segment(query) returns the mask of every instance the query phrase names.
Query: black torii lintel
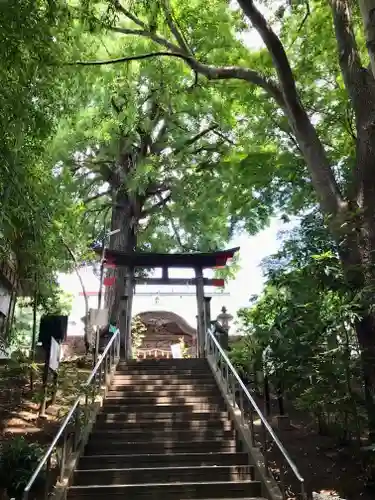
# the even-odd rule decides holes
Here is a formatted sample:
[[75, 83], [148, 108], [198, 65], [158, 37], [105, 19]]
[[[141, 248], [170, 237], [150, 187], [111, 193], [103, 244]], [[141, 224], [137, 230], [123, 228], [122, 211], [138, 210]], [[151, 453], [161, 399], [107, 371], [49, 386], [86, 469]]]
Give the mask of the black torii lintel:
[[[126, 266], [134, 268], [138, 267], [147, 268], [210, 268], [225, 266], [228, 260], [232, 258], [239, 249], [239, 247], [221, 251], [201, 253], [170, 253], [138, 252], [130, 253], [122, 252], [117, 250], [105, 249], [104, 257], [106, 263], [118, 267]], [[102, 254], [102, 248], [98, 247], [93, 250], [97, 253]]]

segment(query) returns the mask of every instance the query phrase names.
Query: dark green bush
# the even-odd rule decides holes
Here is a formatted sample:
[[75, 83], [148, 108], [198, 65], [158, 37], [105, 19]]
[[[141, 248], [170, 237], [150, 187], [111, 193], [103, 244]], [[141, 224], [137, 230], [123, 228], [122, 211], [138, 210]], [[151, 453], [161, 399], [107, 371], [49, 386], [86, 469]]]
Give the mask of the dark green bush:
[[[43, 449], [38, 443], [28, 443], [24, 437], [16, 437], [2, 445], [0, 452], [0, 483], [6, 490], [9, 497], [12, 498], [21, 499], [23, 490], [43, 455]], [[45, 479], [43, 473], [38, 480], [38, 484]]]

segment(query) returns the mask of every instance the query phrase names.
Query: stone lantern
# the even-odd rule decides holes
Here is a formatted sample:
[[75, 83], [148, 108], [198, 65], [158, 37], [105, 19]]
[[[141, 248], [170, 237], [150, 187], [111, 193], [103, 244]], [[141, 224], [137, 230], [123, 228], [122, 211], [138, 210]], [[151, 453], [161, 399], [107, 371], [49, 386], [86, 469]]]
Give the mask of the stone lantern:
[[221, 312], [217, 317], [216, 319], [222, 328], [222, 333], [220, 333], [220, 343], [223, 349], [228, 350], [228, 337], [229, 333], [230, 323], [233, 319], [232, 315], [227, 313], [227, 309], [224, 305], [221, 310]]

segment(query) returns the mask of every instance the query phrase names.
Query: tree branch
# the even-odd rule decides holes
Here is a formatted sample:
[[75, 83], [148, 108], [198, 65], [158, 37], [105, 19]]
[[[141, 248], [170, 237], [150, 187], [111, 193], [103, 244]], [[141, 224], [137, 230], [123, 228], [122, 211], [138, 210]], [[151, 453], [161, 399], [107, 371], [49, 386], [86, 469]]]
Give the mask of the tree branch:
[[166, 210], [169, 214], [169, 221], [173, 232], [175, 236], [176, 240], [182, 251], [188, 251], [192, 250], [187, 247], [187, 246], [183, 244], [177, 228], [174, 222], [173, 214], [168, 206], [165, 206]]
[[[113, 4], [118, 11], [141, 28], [141, 30], [115, 27], [109, 27], [110, 30], [127, 35], [136, 35], [146, 37], [152, 40], [159, 45], [168, 49], [171, 53], [160, 52], [154, 53], [154, 56], [161, 55], [167, 55], [181, 58], [197, 73], [201, 74], [210, 80], [237, 79], [247, 81], [260, 87], [274, 99], [280, 107], [284, 109], [285, 104], [279, 88], [272, 80], [250, 69], [234, 66], [224, 67], [217, 67], [201, 63], [192, 56], [190, 50], [184, 53], [184, 47], [176, 45], [155, 33], [151, 32], [143, 22], [133, 14], [122, 6], [119, 0], [114, 0]], [[135, 59], [124, 59], [127, 60], [137, 60]], [[151, 55], [145, 55], [151, 57]]]
[[146, 37], [151, 39], [158, 44], [173, 52], [179, 52], [181, 51], [180, 47], [170, 42], [164, 38], [157, 35], [149, 31], [147, 28], [143, 29], [136, 29], [120, 27], [108, 27], [109, 30], [118, 33], [125, 35], [132, 35]]
[[375, 79], [375, 9], [374, 0], [359, 0], [359, 5], [363, 23], [366, 41], [367, 50], [370, 58], [369, 70]]
[[280, 40], [259, 10], [255, 6], [253, 0], [237, 0], [240, 6], [261, 37], [270, 54], [279, 79], [284, 105], [283, 109], [289, 120], [290, 125], [302, 151], [311, 175], [313, 184], [324, 212], [328, 214], [337, 214], [343, 210], [346, 205], [343, 200], [338, 183], [335, 178], [322, 143], [299, 97], [294, 76], [284, 48]]
[[131, 20], [137, 25], [143, 28], [147, 27], [144, 23], [123, 6], [119, 0], [112, 0], [112, 3], [115, 8], [121, 13]]
[[146, 190], [146, 195], [148, 196], [161, 195], [161, 193], [165, 192], [170, 190], [170, 187], [164, 182], [159, 184], [158, 183], [154, 183], [149, 185]]
[[84, 203], [85, 205], [103, 197], [110, 194], [108, 191], [104, 191], [106, 192], [101, 192], [94, 195], [84, 200]]
[[174, 150], [174, 154], [181, 152], [183, 149], [195, 143], [210, 132], [218, 128], [218, 124], [213, 124], [200, 132], [194, 136], [184, 142], [184, 144]]
[[339, 62], [344, 81], [354, 109], [356, 114], [358, 113], [364, 97], [358, 90], [358, 86], [363, 86], [364, 81], [363, 77], [366, 70], [362, 66], [353, 28], [349, 3], [347, 0], [330, 0], [333, 20], [338, 49], [339, 58]]
[[140, 218], [143, 218], [148, 216], [156, 212], [161, 208], [165, 207], [170, 200], [171, 200], [172, 194], [173, 193], [169, 193], [164, 199], [161, 195], [157, 195], [159, 199], [159, 201], [148, 208], [144, 209], [141, 213]]
[[298, 36], [306, 22], [311, 13], [310, 9], [309, 0], [305, 0], [305, 4], [306, 8], [305, 14], [299, 27], [297, 30], [296, 35], [293, 40], [289, 47], [289, 48], [293, 46], [298, 37]]
[[156, 154], [160, 154], [160, 153], [163, 149], [165, 146], [165, 138], [169, 125], [168, 121], [169, 117], [164, 116], [164, 121], [157, 132], [154, 138], [153, 137], [153, 142], [151, 146], [151, 153]]
[[98, 61], [78, 61], [67, 64], [72, 65], [81, 65], [85, 66], [113, 64], [148, 59], [155, 57], [175, 57], [183, 60], [197, 73], [201, 74], [210, 80], [224, 80], [231, 79], [244, 80], [260, 87], [275, 100], [280, 107], [284, 110], [285, 105], [282, 94], [276, 83], [269, 78], [264, 76], [253, 70], [236, 66], [226, 66], [218, 67], [202, 63], [191, 56], [181, 52], [179, 47], [158, 36], [153, 34], [146, 30], [132, 30], [120, 28], [108, 28], [124, 34], [129, 34], [145, 36], [151, 39], [157, 43], [170, 49], [172, 52], [159, 51], [150, 53], [113, 59]]
[[230, 139], [224, 134], [217, 130], [213, 130], [213, 133], [219, 137], [224, 141], [232, 145], [232, 146], [236, 146], [236, 143]]
[[167, 24], [170, 30], [183, 52], [187, 54], [193, 55], [191, 50], [183, 36], [180, 32], [174, 21], [172, 16], [172, 12], [170, 4], [168, 0], [162, 0], [162, 8], [164, 12]]

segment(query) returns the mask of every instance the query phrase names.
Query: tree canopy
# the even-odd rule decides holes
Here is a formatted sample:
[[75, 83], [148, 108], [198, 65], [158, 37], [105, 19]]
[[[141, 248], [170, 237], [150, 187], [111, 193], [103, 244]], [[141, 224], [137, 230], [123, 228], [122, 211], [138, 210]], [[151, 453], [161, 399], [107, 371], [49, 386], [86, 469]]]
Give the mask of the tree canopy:
[[[349, 392], [346, 367], [355, 372], [361, 362], [366, 408], [375, 437], [375, 317], [372, 304], [375, 262], [375, 179], [372, 171], [375, 160], [375, 101], [374, 58], [369, 3], [344, 0], [279, 1], [125, 0], [43, 1], [26, 0], [20, 7], [9, 1], [0, 3], [1, 43], [0, 148], [1, 256], [15, 255], [21, 277], [30, 294], [51, 295], [57, 272], [69, 269], [90, 258], [87, 250], [94, 241], [122, 250], [202, 251], [225, 246], [236, 230], [256, 234], [275, 215], [302, 217], [301, 227], [284, 244], [283, 250], [267, 262], [267, 286], [255, 307], [241, 313], [259, 346], [272, 345], [275, 366], [296, 385], [301, 375], [298, 359], [311, 359], [302, 368], [321, 381], [324, 392], [335, 381]], [[119, 315], [119, 300], [124, 294], [125, 274], [117, 270], [117, 282], [107, 301], [116, 319]], [[335, 369], [328, 377], [327, 370], [331, 339], [336, 339]], [[104, 241], [109, 230], [119, 231]]]
[[[228, 103], [234, 99], [240, 106], [234, 116], [240, 123], [243, 116], [248, 125], [247, 144], [255, 137], [260, 116], [267, 118], [268, 125], [259, 134], [261, 156], [266, 159], [273, 146], [281, 156], [296, 159], [292, 174], [272, 158], [272, 169], [262, 168], [262, 184], [264, 188], [264, 173], [269, 172], [266, 190], [258, 189], [261, 193], [269, 193], [268, 206], [282, 205], [299, 210], [318, 203], [337, 248], [345, 279], [360, 295], [360, 311], [356, 324], [365, 378], [372, 387], [366, 393], [366, 403], [375, 437], [375, 342], [375, 319], [371, 306], [374, 277], [374, 218], [375, 214], [373, 165], [375, 157], [372, 145], [375, 139], [372, 124], [375, 117], [375, 82], [369, 55], [372, 62], [371, 7], [367, 2], [362, 2], [360, 12], [347, 0], [323, 2], [291, 2], [276, 9], [267, 2], [262, 4], [262, 12], [253, 0], [241, 0], [235, 5], [219, 0], [206, 3], [202, 9], [202, 2], [176, 2], [167, 0], [138, 2], [114, 0], [107, 3], [91, 1], [84, 3], [92, 25], [130, 40], [129, 45], [106, 60], [80, 61], [81, 65], [116, 65], [138, 61], [169, 58], [181, 60], [195, 73], [198, 84], [202, 76], [222, 91], [221, 98]], [[250, 24], [260, 37], [264, 48], [253, 51], [244, 39]], [[145, 41], [142, 51], [136, 52], [132, 44], [134, 40]], [[253, 173], [258, 162], [254, 161], [248, 170]], [[236, 144], [235, 153], [242, 152], [241, 145]], [[365, 27], [365, 37], [362, 30], [361, 16]], [[297, 172], [300, 178], [298, 183], [293, 175]]]

